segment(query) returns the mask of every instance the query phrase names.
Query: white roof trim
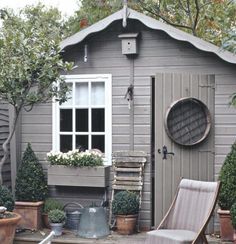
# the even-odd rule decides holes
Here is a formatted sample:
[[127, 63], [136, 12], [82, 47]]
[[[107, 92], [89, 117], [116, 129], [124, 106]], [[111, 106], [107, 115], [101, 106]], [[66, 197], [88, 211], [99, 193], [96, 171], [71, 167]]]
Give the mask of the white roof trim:
[[[173, 27], [170, 25], [161, 22], [143, 14], [128, 8], [128, 19], [138, 20], [148, 27], [155, 30], [161, 30], [165, 32], [170, 36], [177, 40], [181, 41], [185, 41], [191, 44], [197, 48], [203, 51], [210, 52], [214, 53], [222, 59], [230, 63], [236, 64], [236, 55], [230, 52], [226, 51], [221, 51], [219, 47], [212, 44], [192, 35]], [[112, 23], [117, 20], [123, 20], [123, 10], [121, 10], [105, 18], [75, 34], [62, 41], [60, 44], [61, 49], [64, 49], [69, 46], [77, 44], [84, 40], [88, 35], [104, 30], [106, 28]]]

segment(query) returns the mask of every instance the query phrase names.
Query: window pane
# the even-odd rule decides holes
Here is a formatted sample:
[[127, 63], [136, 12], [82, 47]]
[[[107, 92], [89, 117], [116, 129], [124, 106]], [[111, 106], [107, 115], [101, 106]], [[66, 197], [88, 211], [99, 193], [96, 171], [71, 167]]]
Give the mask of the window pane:
[[69, 152], [67, 151], [72, 150], [72, 135], [60, 135], [60, 151], [63, 152]]
[[75, 91], [75, 105], [80, 105], [87, 106], [88, 104], [88, 83], [76, 83], [75, 88], [76, 86]]
[[96, 149], [94, 148], [101, 150], [103, 152], [104, 152], [105, 142], [105, 136], [103, 135], [93, 135], [92, 138], [92, 149]]
[[105, 93], [104, 82], [93, 82], [92, 84], [91, 91], [92, 89], [91, 94], [91, 104], [94, 105], [105, 105]]
[[88, 132], [88, 109], [76, 109], [76, 131], [79, 132]]
[[72, 109], [61, 109], [60, 112], [60, 131], [63, 132], [71, 132], [72, 130]]
[[105, 131], [104, 127], [105, 128], [104, 109], [92, 109], [92, 131], [95, 132], [103, 132]]
[[88, 135], [77, 135], [76, 138], [76, 149], [81, 149], [83, 151], [87, 149], [88, 149]]
[[72, 106], [73, 102], [73, 98], [72, 95], [73, 97], [72, 87], [72, 83], [68, 83], [68, 86], [70, 90], [67, 94], [67, 101], [61, 104], [62, 108], [64, 106]]

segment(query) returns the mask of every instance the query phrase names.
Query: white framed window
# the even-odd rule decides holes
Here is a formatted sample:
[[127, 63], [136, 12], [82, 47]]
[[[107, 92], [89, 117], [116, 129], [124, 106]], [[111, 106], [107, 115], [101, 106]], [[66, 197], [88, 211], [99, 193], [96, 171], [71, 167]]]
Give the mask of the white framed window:
[[105, 74], [103, 75], [66, 75], [65, 78], [71, 89], [68, 100], [60, 106], [58, 102], [53, 102], [53, 151], [59, 151], [66, 152], [66, 151], [80, 148], [84, 150], [96, 148], [105, 153], [105, 164], [111, 164], [112, 142], [112, 95], [111, 74]]

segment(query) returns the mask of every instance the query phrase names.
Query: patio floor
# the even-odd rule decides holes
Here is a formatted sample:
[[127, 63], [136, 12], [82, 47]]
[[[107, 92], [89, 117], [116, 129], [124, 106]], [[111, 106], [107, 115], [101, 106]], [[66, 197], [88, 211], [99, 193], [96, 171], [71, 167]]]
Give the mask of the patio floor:
[[[75, 244], [109, 244], [143, 244], [145, 240], [146, 234], [145, 232], [139, 233], [132, 235], [128, 236], [120, 235], [115, 232], [112, 232], [108, 237], [100, 239], [89, 239], [81, 238], [69, 231], [64, 231], [63, 235], [59, 237], [54, 238], [52, 243]], [[14, 244], [34, 244], [38, 243], [47, 236], [50, 231], [51, 230], [45, 229], [41, 231], [35, 231], [33, 232], [28, 230], [24, 232], [16, 234], [14, 242]], [[223, 243], [221, 244], [231, 243], [229, 242], [221, 242], [218, 236], [208, 236], [209, 243], [212, 244], [218, 244]]]

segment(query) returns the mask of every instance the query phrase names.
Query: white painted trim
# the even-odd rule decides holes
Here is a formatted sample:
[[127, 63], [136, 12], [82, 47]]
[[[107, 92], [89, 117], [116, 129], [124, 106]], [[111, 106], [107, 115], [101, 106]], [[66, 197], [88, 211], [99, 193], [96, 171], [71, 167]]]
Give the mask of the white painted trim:
[[88, 80], [95, 79], [93, 80], [100, 79], [109, 79], [109, 76], [111, 76], [111, 74], [89, 74], [91, 75], [87, 74], [83, 74], [85, 75], [63, 75], [61, 76], [67, 79], [73, 79]]
[[[89, 140], [89, 148], [91, 148], [91, 135], [100, 135], [105, 134], [105, 154], [106, 158], [104, 163], [107, 165], [112, 165], [112, 74], [93, 74], [89, 75], [67, 75], [63, 76], [67, 82], [73, 84], [73, 98], [75, 98], [75, 82], [89, 82], [89, 97], [91, 93], [91, 82], [105, 82], [105, 106], [93, 106], [89, 103], [86, 107], [91, 111], [91, 108], [96, 108], [96, 107], [100, 108], [105, 107], [105, 132], [94, 132], [91, 134], [91, 118], [89, 117], [89, 132], [75, 132], [75, 119], [73, 120], [73, 132], [59, 132], [59, 123], [60, 119], [59, 114], [59, 109], [60, 107], [58, 102], [53, 101], [52, 114], [53, 144], [52, 151], [58, 151], [60, 146], [60, 135], [65, 134], [69, 134], [73, 135], [73, 145], [75, 145], [75, 135], [79, 134], [82, 135], [82, 134], [89, 135], [90, 139]], [[73, 99], [72, 106], [73, 108], [83, 108], [83, 106], [75, 106], [74, 101], [76, 99]], [[71, 106], [63, 106], [63, 109], [71, 108]], [[91, 116], [91, 112], [90, 111], [88, 116]], [[73, 109], [73, 113], [76, 111]], [[73, 114], [73, 118], [76, 116]], [[88, 100], [91, 102], [91, 99]]]
[[105, 92], [107, 101], [105, 102], [106, 106], [105, 111], [108, 111], [104, 114], [106, 114], [105, 119], [105, 124], [106, 131], [105, 139], [107, 145], [108, 143], [108, 146], [107, 151], [108, 149], [107, 156], [108, 161], [107, 163], [108, 165], [112, 165], [112, 75], [107, 75], [107, 81], [105, 84]]
[[58, 111], [57, 110], [58, 106], [55, 100], [55, 98], [53, 98], [52, 105], [52, 136], [53, 134], [52, 139], [52, 151], [58, 151], [58, 148], [56, 147], [58, 143], [57, 144], [58, 138], [57, 138], [58, 136], [56, 132], [58, 131], [57, 127], [57, 123], [56, 123], [58, 115]]

